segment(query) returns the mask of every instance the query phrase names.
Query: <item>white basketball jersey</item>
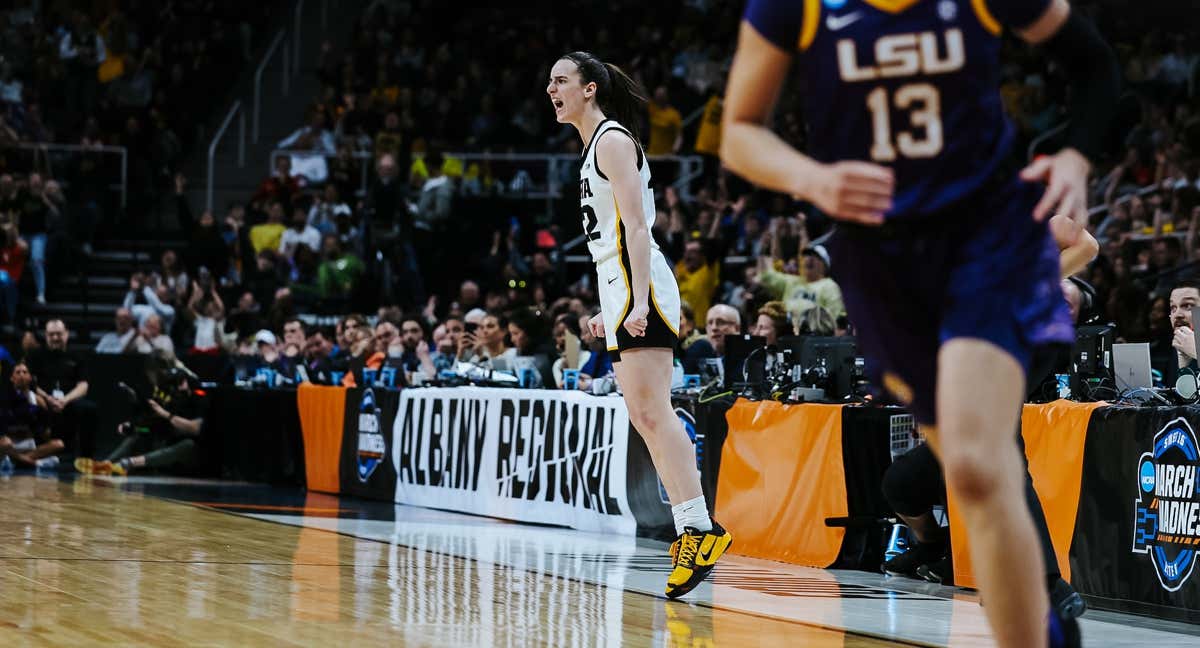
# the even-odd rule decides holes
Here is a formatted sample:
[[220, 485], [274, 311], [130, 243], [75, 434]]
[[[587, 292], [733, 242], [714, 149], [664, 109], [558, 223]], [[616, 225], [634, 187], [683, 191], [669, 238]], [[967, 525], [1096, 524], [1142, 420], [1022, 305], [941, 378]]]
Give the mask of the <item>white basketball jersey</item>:
[[[580, 177], [580, 190], [583, 224], [589, 250], [594, 261], [598, 263], [618, 255], [626, 246], [624, 228], [620, 221], [635, 218], [644, 219], [648, 231], [653, 228], [656, 215], [654, 197], [650, 184], [651, 177], [648, 163], [640, 145], [631, 134], [614, 120], [607, 119], [598, 126], [583, 155]], [[641, 186], [641, 204], [633, 206], [617, 205], [610, 181], [596, 162], [596, 142], [611, 129], [621, 133], [609, 137], [631, 137], [637, 148], [638, 173]], [[651, 236], [651, 248], [658, 249]]]

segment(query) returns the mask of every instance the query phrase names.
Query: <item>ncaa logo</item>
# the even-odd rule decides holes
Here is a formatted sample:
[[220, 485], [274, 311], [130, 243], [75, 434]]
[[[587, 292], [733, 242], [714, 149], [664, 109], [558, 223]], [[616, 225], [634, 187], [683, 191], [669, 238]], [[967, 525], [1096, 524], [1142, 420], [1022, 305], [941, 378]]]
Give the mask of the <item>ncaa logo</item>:
[[1148, 555], [1163, 588], [1170, 592], [1178, 591], [1193, 573], [1200, 545], [1200, 449], [1195, 432], [1184, 418], [1177, 418], [1166, 425], [1155, 435], [1151, 451], [1143, 453], [1138, 460], [1133, 546], [1132, 553]]
[[372, 389], [368, 388], [363, 391], [359, 407], [358, 420], [357, 473], [360, 482], [366, 483], [381, 462], [386, 452], [386, 443], [380, 429], [380, 413]]

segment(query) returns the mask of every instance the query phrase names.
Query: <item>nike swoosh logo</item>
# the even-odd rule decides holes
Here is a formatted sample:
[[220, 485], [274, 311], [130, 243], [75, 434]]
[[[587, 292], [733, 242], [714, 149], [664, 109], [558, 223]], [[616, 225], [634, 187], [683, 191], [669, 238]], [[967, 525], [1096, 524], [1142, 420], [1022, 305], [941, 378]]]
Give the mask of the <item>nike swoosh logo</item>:
[[708, 538], [705, 539], [708, 546], [706, 550], [703, 544], [697, 554], [696, 565], [705, 565], [713, 563], [713, 556], [720, 542], [720, 538], [715, 536], [710, 536], [712, 542], [707, 542]]
[[610, 285], [616, 281], [618, 277], [614, 277], [608, 281], [608, 285], [609, 283]]
[[827, 28], [831, 31], [838, 31], [856, 22], [862, 17], [860, 12], [855, 12], [841, 16], [828, 16], [826, 22]]

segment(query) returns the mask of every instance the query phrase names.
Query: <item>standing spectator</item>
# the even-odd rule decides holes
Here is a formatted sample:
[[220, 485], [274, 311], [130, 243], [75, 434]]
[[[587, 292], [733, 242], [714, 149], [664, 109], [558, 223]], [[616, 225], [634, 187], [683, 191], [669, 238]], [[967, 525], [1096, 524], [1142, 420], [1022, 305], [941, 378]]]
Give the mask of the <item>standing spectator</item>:
[[169, 331], [173, 325], [176, 314], [175, 308], [168, 303], [167, 287], [160, 283], [154, 290], [148, 285], [146, 277], [141, 273], [135, 273], [130, 279], [130, 289], [125, 296], [123, 307], [130, 310], [138, 321], [140, 325], [144, 325], [146, 319], [153, 314], [162, 317], [164, 327]]
[[121, 307], [117, 309], [114, 320], [115, 326], [115, 331], [106, 333], [101, 339], [96, 348], [96, 353], [109, 354], [122, 354], [130, 350], [135, 337], [138, 332], [134, 325], [135, 321], [133, 314], [128, 308]]
[[297, 177], [292, 175], [291, 171], [292, 167], [290, 157], [286, 155], [280, 155], [276, 160], [275, 171], [272, 176], [263, 181], [252, 198], [252, 202], [261, 203], [279, 202], [290, 206], [294, 196], [300, 192], [300, 185]]
[[669, 103], [667, 88], [661, 85], [655, 89], [652, 100], [647, 103], [650, 132], [649, 141], [644, 152], [649, 156], [670, 155], [679, 152], [682, 141], [682, 119], [678, 110]]
[[40, 469], [55, 469], [59, 464], [57, 453], [63, 450], [64, 444], [61, 439], [51, 437], [51, 429], [47, 426], [48, 408], [46, 399], [36, 393], [33, 386], [33, 379], [27, 364], [20, 362], [14, 366], [9, 385], [4, 386], [0, 403], [0, 453], [9, 456], [18, 465]]
[[64, 439], [69, 450], [80, 456], [91, 456], [95, 450], [94, 425], [96, 414], [96, 405], [87, 398], [89, 387], [82, 359], [68, 350], [69, 331], [62, 320], [52, 319], [45, 326], [46, 347], [29, 352], [27, 359], [29, 368], [35, 380], [36, 394], [45, 401], [49, 416], [49, 424], [59, 438]]
[[685, 243], [683, 257], [676, 265], [675, 272], [682, 300], [691, 306], [695, 312], [707, 312], [720, 281], [720, 267], [719, 262], [711, 260], [704, 244], [699, 240], [692, 240]]
[[182, 173], [175, 176], [175, 185], [177, 212], [182, 225], [189, 235], [189, 243], [186, 251], [187, 269], [194, 274], [201, 268], [207, 268], [216, 278], [226, 278], [229, 268], [230, 247], [218, 227], [212, 211], [206, 209], [201, 213], [199, 221], [193, 224], [190, 207], [184, 193], [186, 182]]
[[236, 305], [228, 314], [226, 321], [225, 332], [234, 334], [240, 340], [250, 337], [263, 327], [264, 322], [262, 317], [261, 306], [256, 300], [253, 291], [244, 291], [239, 298]]
[[192, 284], [192, 296], [188, 304], [188, 309], [193, 319], [194, 332], [191, 353], [211, 355], [219, 353], [223, 345], [223, 336], [225, 312], [224, 305], [217, 290], [210, 280], [206, 289], [198, 283]]
[[21, 209], [19, 225], [21, 235], [29, 244], [31, 260], [37, 294], [36, 298], [39, 305], [45, 305], [46, 279], [46, 252], [49, 214], [51, 205], [46, 195], [44, 185], [40, 174], [34, 173], [28, 177], [28, 188], [20, 195]]
[[12, 224], [0, 225], [0, 237], [4, 242], [4, 246], [0, 248], [0, 293], [3, 302], [4, 326], [11, 327], [15, 325], [17, 318], [17, 309], [19, 302], [19, 285], [25, 267], [28, 254], [28, 246], [25, 241], [18, 236], [17, 228]]
[[336, 234], [338, 229], [338, 218], [342, 216], [349, 217], [353, 215], [350, 206], [341, 200], [337, 185], [330, 183], [325, 186], [323, 194], [311, 207], [308, 216], [308, 224], [314, 227], [323, 235]]
[[702, 156], [703, 166], [702, 186], [710, 186], [715, 180], [720, 167], [719, 154], [721, 139], [721, 123], [723, 108], [723, 101], [722, 92], [718, 89], [714, 89], [705, 103], [694, 145], [694, 151]]
[[326, 156], [333, 157], [336, 153], [336, 143], [332, 132], [326, 128], [325, 117], [321, 110], [312, 110], [309, 124], [298, 129], [286, 138], [278, 143], [277, 148], [293, 151], [291, 155], [291, 167], [296, 170], [296, 175], [304, 177], [311, 183], [317, 184], [324, 183], [329, 176]]
[[278, 200], [274, 200], [268, 204], [267, 222], [256, 225], [249, 229], [249, 239], [255, 254], [268, 250], [274, 251], [280, 249], [281, 241], [286, 228], [283, 223], [284, 219], [284, 204]]
[[323, 299], [348, 299], [353, 295], [359, 280], [366, 270], [362, 260], [350, 252], [344, 251], [336, 235], [326, 235], [323, 240], [322, 251], [325, 258], [318, 270], [318, 288]]
[[321, 234], [316, 228], [310, 225], [304, 209], [297, 206], [293, 211], [291, 226], [282, 233], [279, 245], [279, 253], [289, 259], [294, 259], [297, 247], [301, 245], [308, 247], [310, 251], [316, 253], [321, 249]]
[[161, 254], [161, 266], [156, 277], [156, 284], [165, 287], [168, 297], [165, 301], [173, 303], [180, 303], [189, 286], [189, 278], [186, 270], [174, 250], [168, 249]]

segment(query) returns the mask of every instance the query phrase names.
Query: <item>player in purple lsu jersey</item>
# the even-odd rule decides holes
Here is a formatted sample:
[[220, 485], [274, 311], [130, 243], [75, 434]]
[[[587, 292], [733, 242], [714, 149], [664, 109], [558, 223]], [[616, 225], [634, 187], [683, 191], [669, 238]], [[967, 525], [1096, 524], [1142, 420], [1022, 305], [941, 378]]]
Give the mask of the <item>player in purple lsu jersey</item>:
[[[1061, 0], [748, 0], [727, 88], [721, 156], [726, 166], [759, 185], [805, 199], [840, 221], [831, 242], [834, 272], [875, 384], [911, 409], [943, 463], [946, 480], [971, 540], [972, 564], [992, 630], [1000, 646], [1025, 648], [1078, 643], [1078, 627], [1050, 613], [1035, 531], [1022, 494], [1022, 463], [1013, 437], [1031, 356], [1038, 346], [1073, 342], [1073, 330], [1058, 281], [1058, 250], [1046, 226], [1047, 215], [1063, 214], [1075, 222], [1072, 239], [1086, 221], [1086, 175], [1112, 120], [1119, 83], [1114, 56], [1089, 23]], [[1001, 35], [1006, 27], [1030, 43], [1040, 45], [1072, 75], [1070, 117], [1064, 149], [1019, 171], [1013, 164], [1013, 129], [1004, 116], [999, 91]], [[767, 128], [793, 57], [805, 79], [803, 103], [808, 129], [808, 154], [796, 151]]]

